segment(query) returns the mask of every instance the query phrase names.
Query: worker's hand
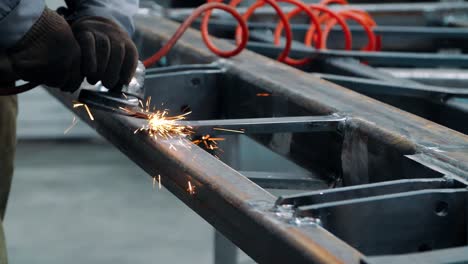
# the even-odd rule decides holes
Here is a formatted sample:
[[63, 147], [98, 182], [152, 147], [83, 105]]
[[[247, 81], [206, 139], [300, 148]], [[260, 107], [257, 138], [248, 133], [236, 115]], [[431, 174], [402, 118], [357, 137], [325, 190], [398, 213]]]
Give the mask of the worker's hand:
[[138, 59], [138, 53], [136, 47], [127, 33], [116, 23], [108, 19], [100, 17], [84, 17], [77, 20], [72, 23], [72, 28], [76, 38], [80, 45], [82, 53], [82, 70], [89, 83], [94, 84], [100, 80], [106, 88], [113, 90], [120, 90], [123, 85], [129, 83], [136, 70]]
[[55, 12], [46, 8], [38, 20], [26, 34], [13, 47], [9, 48], [6, 52], [16, 78], [31, 82], [59, 88], [64, 91], [72, 92], [78, 89], [84, 78], [81, 73], [81, 58], [80, 47], [78, 43], [75, 39], [72, 31], [66, 20]]

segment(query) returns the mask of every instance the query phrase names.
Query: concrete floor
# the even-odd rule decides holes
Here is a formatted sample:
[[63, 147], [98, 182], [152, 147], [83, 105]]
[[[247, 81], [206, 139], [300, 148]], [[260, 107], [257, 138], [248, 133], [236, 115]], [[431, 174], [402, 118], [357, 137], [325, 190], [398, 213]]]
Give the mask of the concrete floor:
[[151, 180], [144, 172], [111, 146], [101, 142], [43, 142], [20, 142], [18, 146], [16, 171], [5, 222], [5, 229], [8, 245], [10, 263], [180, 263], [212, 263], [212, 246], [213, 228], [166, 190], [153, 190]]

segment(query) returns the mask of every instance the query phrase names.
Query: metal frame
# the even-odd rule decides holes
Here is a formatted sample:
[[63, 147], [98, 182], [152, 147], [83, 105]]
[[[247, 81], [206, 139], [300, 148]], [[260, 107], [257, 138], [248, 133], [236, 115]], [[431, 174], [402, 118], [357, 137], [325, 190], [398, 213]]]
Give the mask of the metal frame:
[[[332, 132], [286, 133], [290, 137], [279, 137], [264, 135], [248, 135], [265, 145], [302, 165], [317, 169], [323, 179], [330, 180], [334, 174], [342, 172], [341, 183], [333, 182], [338, 186], [412, 178], [442, 177], [458, 183], [454, 186], [466, 186], [468, 178], [468, 140], [467, 136], [341, 87], [248, 51], [232, 59], [226, 60], [218, 59], [207, 50], [202, 42], [198, 32], [190, 29], [161, 64], [172, 65], [203, 63], [219, 66], [226, 79], [216, 79], [212, 86], [219, 93], [216, 98], [228, 98], [233, 103], [221, 106], [226, 119], [274, 117], [265, 115], [277, 114], [281, 117], [296, 116], [323, 116], [338, 115], [342, 121]], [[86, 113], [72, 108], [73, 97], [49, 88], [50, 93], [76, 113], [150, 175], [163, 175], [162, 184], [256, 261], [263, 263], [356, 263], [378, 261], [366, 256], [339, 238], [322, 226], [320, 218], [304, 217], [303, 208], [277, 202], [277, 198], [204, 150], [195, 146], [189, 148], [179, 147], [176, 152], [170, 147], [178, 141], [153, 140], [144, 133], [133, 133], [145, 121], [98, 111], [94, 111], [95, 121], [89, 121]], [[138, 20], [139, 44], [143, 58], [156, 49], [171, 36], [178, 25], [162, 18], [140, 16]], [[240, 99], [247, 99], [259, 91], [272, 94], [267, 103], [245, 104], [239, 109]], [[463, 187], [452, 189], [425, 189], [423, 194], [438, 197], [447, 191], [458, 196], [457, 204], [462, 203]], [[398, 199], [398, 197], [378, 197], [368, 198], [370, 204]], [[146, 82], [146, 89], [176, 89], [173, 87], [162, 87]], [[221, 40], [214, 41], [221, 48], [230, 49], [233, 45]], [[415, 194], [404, 190], [393, 194], [405, 198]], [[197, 188], [195, 194], [186, 191], [188, 180]], [[182, 87], [204, 87], [197, 81], [187, 83]], [[209, 115], [218, 111], [209, 111], [200, 118], [216, 119], [220, 117]], [[408, 204], [415, 207], [423, 201], [419, 199]], [[358, 206], [355, 201], [340, 201]], [[467, 212], [455, 212], [459, 218]], [[432, 202], [422, 208], [431, 208]], [[206, 100], [214, 100], [207, 95]]]
[[[468, 133], [468, 125], [463, 122], [468, 112], [467, 90], [463, 87], [446, 87], [435, 84], [430, 85], [407, 79], [398, 78], [381, 70], [360, 63], [358, 59], [362, 59], [373, 66], [404, 66], [417, 67], [419, 71], [426, 70], [430, 71], [429, 67], [447, 66], [452, 67], [468, 67], [467, 55], [455, 55], [427, 53], [395, 52], [377, 52], [373, 53], [338, 51], [322, 51], [318, 52], [295, 41], [291, 55], [301, 57], [310, 57], [315, 59], [315, 70], [326, 74], [312, 73], [315, 75], [359, 92], [416, 114], [464, 133]], [[249, 48], [261, 54], [275, 59], [283, 48], [268, 44], [272, 42], [271, 36], [254, 31], [253, 37], [261, 42], [252, 42], [248, 44]], [[432, 110], [420, 111], [420, 108]]]

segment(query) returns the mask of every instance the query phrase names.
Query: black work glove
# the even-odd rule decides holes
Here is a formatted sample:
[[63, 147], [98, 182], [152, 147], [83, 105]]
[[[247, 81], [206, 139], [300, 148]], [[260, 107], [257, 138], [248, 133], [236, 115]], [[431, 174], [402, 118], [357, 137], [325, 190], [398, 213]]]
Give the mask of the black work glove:
[[72, 29], [81, 48], [82, 54], [82, 71], [90, 84], [94, 84], [99, 81], [107, 88], [114, 91], [120, 91], [123, 85], [129, 83], [136, 70], [138, 59], [138, 53], [136, 48], [129, 35], [116, 23], [108, 19], [101, 17], [87, 16], [72, 22]]
[[53, 87], [57, 87], [64, 91], [72, 92], [78, 89], [84, 78], [81, 73], [81, 56], [80, 47], [74, 36], [72, 31], [66, 20], [55, 12], [46, 8], [38, 20], [19, 42], [10, 48], [6, 52], [16, 78], [35, 83], [47, 85]]

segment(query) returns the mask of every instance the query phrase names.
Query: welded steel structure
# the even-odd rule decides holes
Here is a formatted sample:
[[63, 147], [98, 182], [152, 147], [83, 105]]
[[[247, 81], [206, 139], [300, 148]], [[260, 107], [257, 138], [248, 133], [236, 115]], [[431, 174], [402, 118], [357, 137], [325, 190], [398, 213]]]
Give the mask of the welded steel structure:
[[[186, 124], [192, 125], [199, 134], [224, 134], [227, 138], [221, 160], [212, 155], [217, 153], [193, 145], [189, 148], [178, 146], [178, 140], [154, 140], [144, 133], [133, 133], [146, 121], [94, 110], [95, 121], [90, 121], [86, 112], [71, 108], [73, 97], [51, 90], [50, 92], [152, 176], [160, 174], [164, 186], [256, 261], [260, 263], [457, 263], [468, 261], [468, 137], [464, 134], [319, 78], [308, 72], [290, 67], [250, 51], [231, 59], [219, 59], [206, 49], [197, 30], [189, 30], [158, 67], [148, 70], [144, 96], [152, 96], [154, 105], [170, 109], [176, 114], [189, 110], [193, 112]], [[239, 154], [237, 143], [240, 137], [248, 137], [307, 170], [306, 174], [254, 171], [243, 171], [235, 161]], [[139, 17], [136, 40], [143, 58], [158, 49], [177, 29], [178, 24], [163, 18], [147, 15]], [[294, 194], [275, 196], [264, 188], [303, 190]], [[349, 80], [327, 74], [326, 79], [347, 85]], [[214, 40], [220, 48], [231, 49], [230, 41]], [[213, 127], [244, 130], [243, 134], [211, 129]], [[419, 84], [409, 94], [426, 95]], [[188, 180], [196, 188], [195, 194], [187, 191]], [[343, 61], [333, 60], [324, 62], [336, 67]], [[402, 86], [394, 84], [396, 90]]]
[[[300, 18], [292, 24], [295, 40], [292, 56], [314, 58], [314, 63], [301, 69], [317, 76], [418, 115], [461, 132], [468, 133], [468, 123], [464, 121], [468, 112], [468, 88], [468, 71], [459, 69], [468, 68], [468, 57], [466, 53], [468, 30], [463, 26], [468, 8], [468, 2], [451, 2], [372, 4], [355, 4], [347, 6], [331, 6], [336, 10], [352, 8], [366, 11], [375, 19], [378, 25], [374, 30], [382, 39], [382, 52], [341, 51], [344, 39], [339, 27], [332, 32], [327, 45], [332, 50], [315, 50], [302, 44], [305, 34], [309, 27], [307, 17]], [[271, 8], [266, 7], [257, 11], [250, 20], [251, 38], [248, 47], [252, 50], [275, 59], [283, 48], [273, 45], [272, 30], [276, 27], [277, 15]], [[236, 22], [219, 11], [213, 15], [210, 24], [211, 33], [223, 38], [232, 38]], [[356, 47], [366, 46], [367, 41], [363, 29], [357, 26], [350, 26], [353, 33], [353, 42]], [[166, 12], [168, 17], [181, 22], [194, 9], [186, 8], [175, 8]], [[240, 13], [245, 12], [246, 8], [241, 6]], [[291, 9], [286, 6], [283, 10], [287, 11]], [[364, 60], [368, 65], [359, 62]]]

